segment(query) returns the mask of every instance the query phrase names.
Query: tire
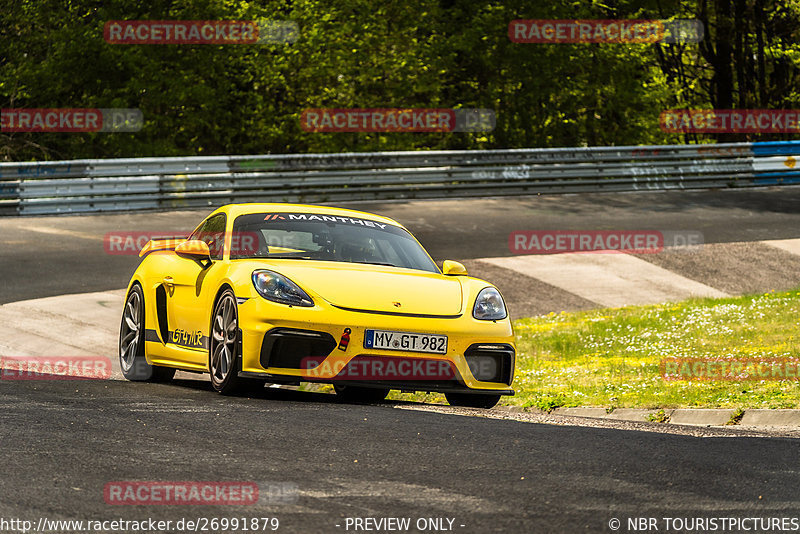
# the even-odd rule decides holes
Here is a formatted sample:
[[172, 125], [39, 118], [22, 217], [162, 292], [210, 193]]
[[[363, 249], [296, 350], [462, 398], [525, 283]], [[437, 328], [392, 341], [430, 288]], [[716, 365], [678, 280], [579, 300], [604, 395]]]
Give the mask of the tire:
[[341, 384], [335, 384], [333, 386], [338, 398], [346, 402], [357, 403], [378, 403], [384, 401], [389, 392], [389, 389], [379, 388], [373, 388], [353, 386]]
[[500, 395], [491, 395], [462, 393], [446, 393], [445, 396], [448, 402], [452, 406], [488, 409], [494, 407], [499, 401], [501, 397]]
[[134, 284], [127, 296], [120, 327], [119, 350], [120, 365], [123, 375], [127, 380], [139, 381], [165, 382], [172, 379], [176, 370], [172, 368], [153, 365], [147, 363], [144, 351], [145, 311], [143, 292], [140, 285]]
[[264, 388], [264, 381], [239, 377], [239, 341], [238, 310], [234, 294], [231, 289], [226, 289], [220, 296], [214, 308], [211, 323], [211, 333], [209, 343], [209, 370], [212, 387], [220, 394], [229, 395], [255, 392]]

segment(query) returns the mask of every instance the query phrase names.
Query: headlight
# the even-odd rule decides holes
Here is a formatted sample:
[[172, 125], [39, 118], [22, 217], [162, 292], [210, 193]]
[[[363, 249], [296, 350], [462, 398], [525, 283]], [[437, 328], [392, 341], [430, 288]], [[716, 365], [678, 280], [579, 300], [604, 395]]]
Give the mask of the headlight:
[[499, 320], [507, 317], [507, 313], [503, 299], [498, 290], [491, 287], [487, 287], [480, 291], [477, 297], [473, 310], [473, 317], [480, 320]]
[[293, 282], [289, 279], [277, 273], [266, 270], [258, 270], [253, 272], [252, 277], [253, 284], [258, 293], [263, 297], [271, 301], [289, 305], [309, 307], [314, 305], [312, 300], [309, 295]]

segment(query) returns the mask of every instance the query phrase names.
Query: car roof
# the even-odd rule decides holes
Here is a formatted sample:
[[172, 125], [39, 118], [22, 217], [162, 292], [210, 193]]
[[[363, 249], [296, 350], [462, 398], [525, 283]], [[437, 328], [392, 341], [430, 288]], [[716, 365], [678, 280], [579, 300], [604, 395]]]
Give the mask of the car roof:
[[283, 203], [240, 203], [236, 204], [229, 204], [222, 206], [212, 213], [225, 212], [232, 218], [251, 213], [310, 213], [322, 215], [326, 215], [352, 217], [378, 222], [391, 224], [396, 226], [403, 227], [400, 223], [390, 218], [366, 212], [342, 208], [323, 206], [299, 204]]

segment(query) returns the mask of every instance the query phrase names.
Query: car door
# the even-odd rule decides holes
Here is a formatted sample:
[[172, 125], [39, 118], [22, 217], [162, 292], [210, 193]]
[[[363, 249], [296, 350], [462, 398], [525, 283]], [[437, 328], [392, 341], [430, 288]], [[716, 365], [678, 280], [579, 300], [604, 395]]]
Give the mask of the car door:
[[208, 356], [209, 319], [212, 312], [210, 307], [213, 303], [208, 302], [210, 281], [214, 279], [214, 274], [221, 266], [224, 250], [226, 217], [223, 212], [209, 218], [194, 231], [189, 239], [201, 240], [208, 244], [211, 257], [213, 261], [211, 265], [203, 265], [191, 259], [179, 258], [173, 263], [174, 267], [166, 273], [162, 281], [167, 293], [167, 311], [169, 330], [167, 343], [172, 348], [176, 358], [184, 362], [199, 365], [206, 365]]

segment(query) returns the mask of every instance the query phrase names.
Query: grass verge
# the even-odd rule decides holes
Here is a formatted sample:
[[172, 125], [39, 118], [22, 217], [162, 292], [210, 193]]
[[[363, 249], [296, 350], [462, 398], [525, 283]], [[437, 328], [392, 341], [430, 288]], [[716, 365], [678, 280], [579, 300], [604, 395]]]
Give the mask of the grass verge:
[[732, 380], [664, 380], [660, 364], [663, 359], [700, 358], [715, 362], [748, 361], [763, 359], [800, 359], [798, 340], [798, 319], [800, 315], [800, 290], [718, 299], [694, 299], [679, 303], [554, 314], [515, 321], [518, 354], [515, 397], [507, 399], [506, 403], [549, 410], [558, 406], [587, 406], [657, 408], [700, 407], [769, 408], [800, 408], [800, 383], [797, 378]]

